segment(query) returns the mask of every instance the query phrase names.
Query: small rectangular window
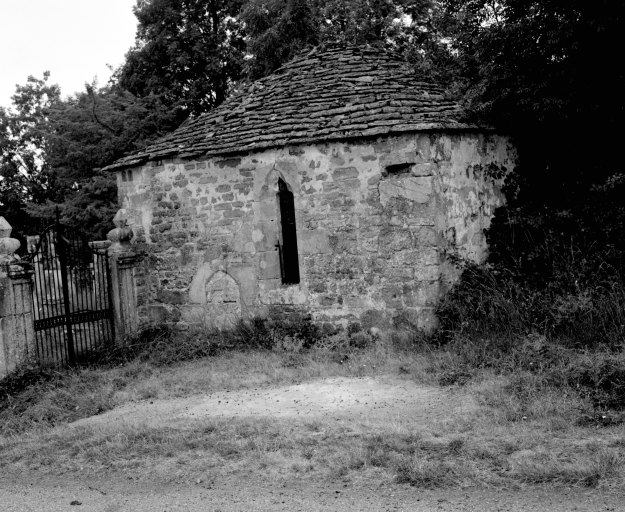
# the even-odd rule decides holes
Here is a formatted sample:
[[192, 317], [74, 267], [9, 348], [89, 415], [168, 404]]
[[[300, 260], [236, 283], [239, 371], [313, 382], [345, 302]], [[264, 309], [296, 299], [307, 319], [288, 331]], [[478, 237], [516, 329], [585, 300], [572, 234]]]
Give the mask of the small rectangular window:
[[412, 163], [401, 163], [397, 164], [386, 165], [385, 172], [388, 175], [394, 175], [405, 174], [409, 174], [414, 164]]
[[298, 254], [296, 225], [295, 218], [294, 198], [293, 194], [282, 179], [278, 179], [278, 196], [281, 222], [282, 242], [280, 249], [280, 257], [282, 280], [282, 284], [296, 284], [300, 282]]

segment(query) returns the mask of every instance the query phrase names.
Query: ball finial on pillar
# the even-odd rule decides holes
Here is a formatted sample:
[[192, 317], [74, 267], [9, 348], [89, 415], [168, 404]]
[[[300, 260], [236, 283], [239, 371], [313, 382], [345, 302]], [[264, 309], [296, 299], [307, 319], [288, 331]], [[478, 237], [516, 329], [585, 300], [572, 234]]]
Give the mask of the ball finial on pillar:
[[117, 251], [126, 250], [130, 245], [133, 236], [133, 232], [131, 228], [127, 227], [127, 222], [124, 210], [119, 210], [112, 221], [116, 227], [107, 234], [107, 239], [112, 242], [110, 249]]
[[18, 257], [14, 253], [20, 248], [21, 244], [19, 240], [10, 237], [12, 230], [11, 226], [4, 217], [0, 217], [0, 264], [12, 264]]

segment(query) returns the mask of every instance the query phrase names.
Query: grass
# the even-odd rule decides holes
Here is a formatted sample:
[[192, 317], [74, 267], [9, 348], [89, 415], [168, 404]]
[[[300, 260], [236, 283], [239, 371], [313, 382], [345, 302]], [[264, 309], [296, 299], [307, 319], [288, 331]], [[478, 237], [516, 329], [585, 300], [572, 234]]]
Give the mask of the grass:
[[[62, 370], [36, 370], [30, 367], [0, 384], [0, 434], [8, 435], [53, 427], [102, 413], [125, 403], [139, 400], [176, 398], [225, 390], [235, 390], [292, 383], [327, 377], [376, 375], [397, 371], [395, 366], [410, 365], [414, 358], [407, 353], [401, 355], [392, 353], [379, 343], [365, 350], [333, 344], [299, 352], [266, 350], [257, 346], [232, 349], [211, 349], [212, 357], [205, 356], [208, 351], [200, 342], [204, 333], [165, 333], [159, 330], [145, 347], [140, 340], [135, 342], [141, 349], [131, 345], [107, 355], [94, 365]], [[165, 343], [171, 344], [163, 351]]]
[[[477, 486], [506, 487], [539, 484], [611, 487], [625, 483], [625, 433], [620, 396], [622, 357], [618, 352], [575, 350], [533, 336], [511, 339], [456, 340], [438, 347], [425, 343], [423, 337], [396, 333], [384, 340], [357, 335], [358, 343], [350, 342], [352, 335], [329, 334], [306, 350], [299, 339], [296, 350], [283, 342], [271, 350], [263, 341], [241, 347], [227, 333], [208, 343], [196, 334], [152, 333], [148, 339], [107, 355], [96, 365], [61, 371], [36, 372], [31, 369], [4, 384], [0, 414], [0, 469], [31, 474], [122, 475], [129, 478], [184, 482], [207, 481], [225, 475], [260, 475], [271, 480], [304, 479], [377, 482], [384, 481], [429, 488]], [[159, 416], [136, 418], [129, 414], [109, 423], [74, 422], [132, 402], [178, 399], [215, 392], [276, 387], [332, 377], [367, 377], [411, 380], [438, 392], [442, 398], [436, 414], [427, 418], [398, 413], [392, 417], [363, 417], [334, 420], [317, 417], [289, 418], [205, 418], [180, 420]], [[458, 405], [475, 404], [468, 409]]]
[[[517, 369], [507, 373], [494, 366], [472, 367], [452, 348], [398, 348], [390, 343], [378, 341], [363, 348], [316, 347], [298, 352], [257, 349], [227, 351], [166, 365], [145, 355], [119, 364], [49, 373], [7, 401], [1, 413], [0, 466], [3, 470], [40, 474], [123, 475], [133, 478], [183, 482], [206, 481], [224, 475], [260, 475], [272, 479], [323, 479], [376, 482], [383, 481], [429, 488], [476, 486], [505, 487], [546, 483], [586, 486], [621, 486], [625, 476], [625, 431], [623, 425], [584, 421], [595, 413], [591, 398], [562, 385], [546, 385], [540, 372]], [[432, 418], [365, 418], [336, 421], [314, 418], [294, 419], [206, 418], [181, 421], [158, 418], [134, 421], [131, 417], [108, 423], [66, 424], [133, 401], [179, 398], [219, 391], [278, 386], [333, 377], [394, 376], [437, 388], [442, 383], [450, 402], [440, 404], [447, 409]], [[450, 377], [459, 363], [467, 374], [460, 379]], [[471, 401], [477, 405], [468, 412], [453, 405]]]
[[205, 481], [221, 476], [262, 474], [271, 479], [305, 478], [349, 481], [362, 480], [394, 482], [428, 488], [467, 486], [510, 486], [543, 483], [589, 486], [622, 485], [625, 468], [625, 433], [621, 427], [598, 430], [575, 426], [553, 431], [548, 421], [532, 421], [520, 424], [493, 423], [490, 409], [481, 408], [479, 413], [469, 418], [450, 415], [449, 421], [426, 424], [406, 420], [398, 424], [355, 422], [313, 422], [288, 420], [233, 418], [225, 419], [207, 418], [189, 421], [161, 422], [123, 420], [113, 424], [87, 424], [7, 437], [0, 441], [0, 466], [4, 470], [44, 473], [79, 473], [86, 476], [120, 474], [135, 479], [154, 479], [162, 481], [190, 482], [200, 479]]

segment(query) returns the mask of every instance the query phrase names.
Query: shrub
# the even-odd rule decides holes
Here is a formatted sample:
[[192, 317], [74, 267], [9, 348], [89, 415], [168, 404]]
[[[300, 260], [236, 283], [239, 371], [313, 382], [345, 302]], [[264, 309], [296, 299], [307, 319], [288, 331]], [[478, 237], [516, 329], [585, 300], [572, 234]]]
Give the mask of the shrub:
[[[613, 269], [610, 275], [603, 271], [604, 279], [595, 281], [576, 281], [571, 285], [573, 271], [557, 274], [553, 281], [538, 288], [513, 271], [489, 265], [466, 264], [460, 279], [439, 305], [437, 312], [441, 323], [440, 340], [446, 342], [454, 336], [461, 335], [474, 337], [487, 336], [522, 336], [532, 333], [537, 333], [573, 346], [596, 346], [621, 347], [625, 341], [625, 284], [617, 271]], [[586, 273], [585, 267], [579, 276]]]

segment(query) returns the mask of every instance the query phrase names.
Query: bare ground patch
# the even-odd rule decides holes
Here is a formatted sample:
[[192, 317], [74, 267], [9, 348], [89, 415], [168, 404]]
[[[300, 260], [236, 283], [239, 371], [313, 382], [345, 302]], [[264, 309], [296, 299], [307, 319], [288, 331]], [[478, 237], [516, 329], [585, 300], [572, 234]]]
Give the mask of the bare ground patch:
[[[625, 430], [622, 424], [601, 428], [575, 423], [583, 404], [577, 396], [552, 388], [526, 396], [510, 390], [510, 378], [483, 371], [462, 386], [438, 386], [424, 356], [377, 347], [336, 357], [334, 353], [315, 352], [299, 355], [270, 352], [237, 353], [164, 367], [135, 364], [104, 370], [88, 370], [76, 376], [81, 385], [66, 389], [47, 386], [32, 415], [39, 420], [38, 427], [0, 436], [0, 470], [28, 483], [58, 475], [90, 481], [122, 479], [147, 485], [199, 485], [211, 488], [232, 483], [293, 487], [296, 483], [322, 487], [334, 482], [352, 489], [383, 485], [390, 488], [445, 489], [487, 488], [512, 489], [540, 485], [568, 486], [607, 490], [622, 488], [625, 474]], [[56, 409], [38, 404], [71, 404], [79, 416], [89, 400], [72, 400], [93, 377], [100, 378], [102, 392], [113, 405], [111, 410], [66, 424], [62, 423], [70, 414], [55, 415], [55, 423], [45, 421], [45, 414]]]
[[114, 410], [76, 422], [72, 425], [102, 425], [123, 418], [139, 422], [160, 422], [187, 419], [218, 418], [258, 418], [320, 420], [348, 420], [358, 422], [375, 423], [406, 419], [413, 423], [422, 422], [423, 426], [431, 426], [438, 421], [457, 414], [476, 412], [475, 401], [439, 387], [422, 386], [411, 380], [388, 376], [384, 377], [338, 377], [285, 386], [228, 391], [217, 391], [202, 397], [132, 402]]

